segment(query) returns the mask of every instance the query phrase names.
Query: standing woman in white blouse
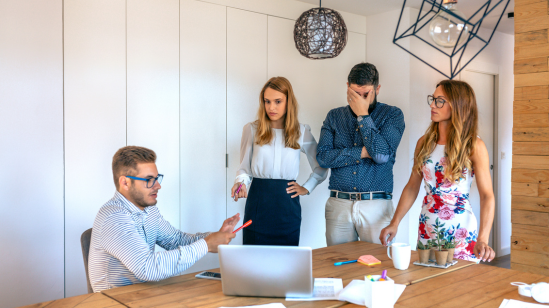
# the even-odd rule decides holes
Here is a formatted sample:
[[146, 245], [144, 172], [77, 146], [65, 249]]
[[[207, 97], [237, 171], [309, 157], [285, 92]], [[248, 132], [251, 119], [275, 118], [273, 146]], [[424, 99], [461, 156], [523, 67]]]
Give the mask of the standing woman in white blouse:
[[[235, 199], [247, 198], [245, 209], [244, 221], [253, 220], [252, 224], [243, 230], [243, 245], [278, 245], [299, 246], [301, 211], [299, 196], [308, 194], [327, 177], [327, 169], [321, 168], [316, 160], [317, 144], [308, 125], [298, 123], [298, 105], [290, 83], [285, 77], [273, 77], [264, 86], [260, 94], [260, 101], [257, 120], [244, 126], [241, 143], [240, 158], [241, 163], [230, 195]], [[313, 172], [302, 187], [296, 181], [299, 172], [300, 152], [305, 153]], [[244, 184], [238, 194], [234, 195], [243, 181]], [[252, 183], [248, 193], [247, 188]]]

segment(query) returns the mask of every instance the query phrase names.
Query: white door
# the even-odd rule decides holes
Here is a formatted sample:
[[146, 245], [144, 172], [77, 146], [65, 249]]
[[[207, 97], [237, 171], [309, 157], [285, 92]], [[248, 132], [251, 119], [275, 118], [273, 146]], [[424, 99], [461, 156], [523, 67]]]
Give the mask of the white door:
[[[478, 134], [486, 145], [489, 154], [490, 168], [491, 175], [493, 180], [494, 150], [494, 132], [495, 92], [495, 75], [468, 71], [461, 72], [461, 80], [469, 83], [475, 92], [478, 110]], [[470, 195], [470, 202], [478, 222], [480, 225], [480, 199], [477, 184], [475, 178], [472, 184]], [[494, 230], [492, 230], [489, 241], [489, 245], [493, 248], [493, 234]]]
[[[185, 232], [193, 233], [219, 230], [226, 216], [225, 185], [225, 171], [226, 109], [226, 7], [199, 1], [183, 0], [180, 4], [180, 107], [179, 115], [180, 123], [180, 206], [180, 228]], [[209, 253], [188, 269], [186, 273], [219, 267], [217, 254]]]
[[[230, 198], [230, 194], [240, 162], [240, 146], [243, 126], [247, 123], [255, 120], [259, 104], [259, 94], [267, 79], [267, 15], [231, 8], [227, 8], [227, 134], [226, 138], [228, 158], [226, 193], [227, 206], [226, 210], [229, 217], [239, 212], [242, 221], [244, 217], [244, 210], [246, 199], [241, 199], [236, 203]], [[237, 237], [230, 243], [235, 244], [242, 244], [242, 232], [238, 232]]]

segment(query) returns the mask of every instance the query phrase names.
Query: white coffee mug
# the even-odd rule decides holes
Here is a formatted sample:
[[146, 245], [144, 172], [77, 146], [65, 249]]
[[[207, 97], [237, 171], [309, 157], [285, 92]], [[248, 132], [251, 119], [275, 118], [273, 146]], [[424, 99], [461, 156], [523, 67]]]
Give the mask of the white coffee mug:
[[[406, 270], [409, 266], [411, 255], [411, 248], [409, 244], [403, 243], [393, 243], [392, 245], [388, 246], [387, 251], [389, 258], [393, 260], [394, 268], [401, 270]], [[392, 257], [390, 252], [392, 246]]]

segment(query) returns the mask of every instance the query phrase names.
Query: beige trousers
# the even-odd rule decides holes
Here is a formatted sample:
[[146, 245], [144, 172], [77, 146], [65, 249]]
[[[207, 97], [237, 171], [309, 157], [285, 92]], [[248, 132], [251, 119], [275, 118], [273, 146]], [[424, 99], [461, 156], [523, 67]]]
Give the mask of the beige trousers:
[[382, 229], [388, 226], [394, 214], [393, 204], [392, 200], [383, 200], [385, 199], [373, 200], [354, 201], [330, 197], [327, 202], [325, 210], [326, 226], [326, 235], [327, 245], [330, 246], [359, 240], [368, 242], [381, 244], [379, 237]]

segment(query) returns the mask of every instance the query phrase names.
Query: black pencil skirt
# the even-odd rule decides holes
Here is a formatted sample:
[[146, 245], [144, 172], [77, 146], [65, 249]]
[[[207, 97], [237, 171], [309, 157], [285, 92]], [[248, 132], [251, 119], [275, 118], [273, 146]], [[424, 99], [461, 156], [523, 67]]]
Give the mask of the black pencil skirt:
[[285, 191], [288, 187], [289, 180], [254, 178], [249, 191], [245, 207], [244, 222], [252, 219], [252, 224], [243, 230], [243, 245], [272, 245], [295, 246], [299, 245], [301, 218], [301, 209], [299, 197], [293, 198]]

